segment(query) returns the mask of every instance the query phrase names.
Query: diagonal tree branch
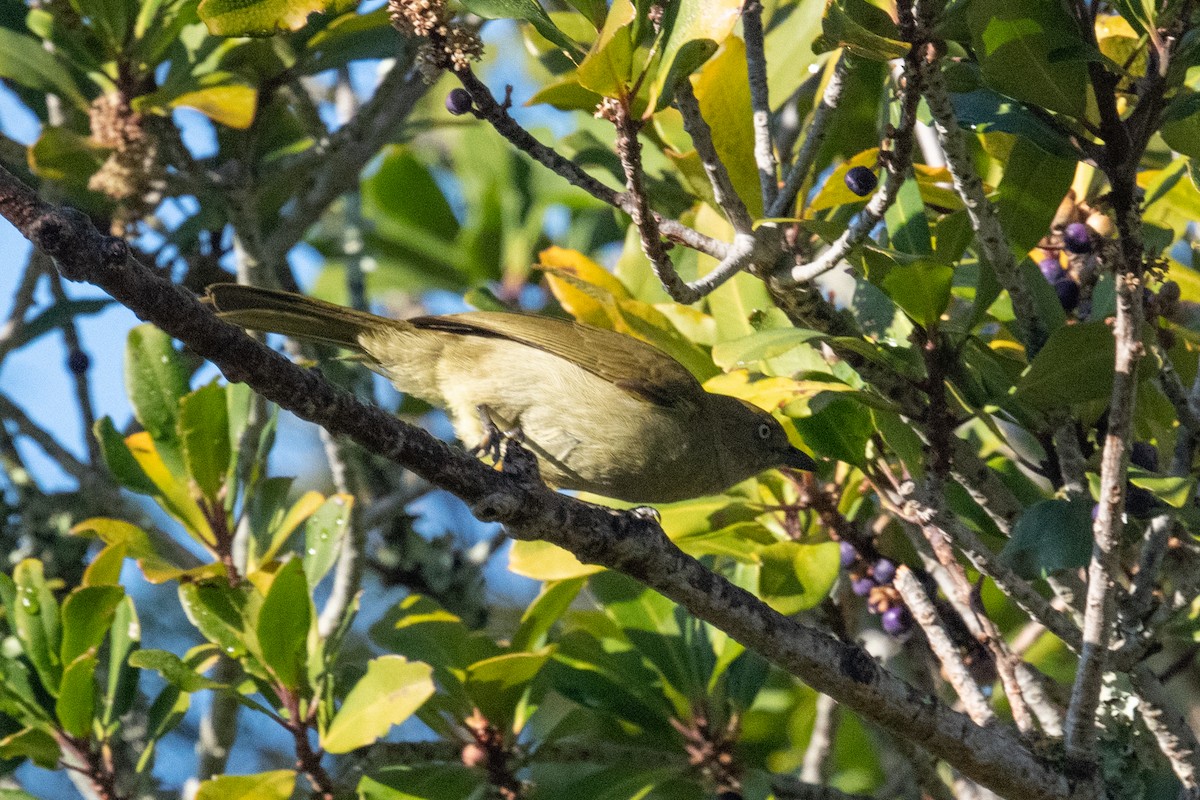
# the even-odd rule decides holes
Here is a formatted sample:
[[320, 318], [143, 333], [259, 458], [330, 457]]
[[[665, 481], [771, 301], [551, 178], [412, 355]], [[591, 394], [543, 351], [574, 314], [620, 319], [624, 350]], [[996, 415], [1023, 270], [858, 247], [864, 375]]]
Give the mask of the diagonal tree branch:
[[886, 671], [857, 645], [842, 642], [774, 611], [757, 598], [687, 556], [647, 516], [593, 506], [492, 469], [373, 406], [365, 405], [346, 392], [335, 388], [314, 371], [302, 369], [215, 316], [192, 295], [132, 259], [123, 240], [102, 236], [82, 213], [48, 205], [6, 171], [0, 169], [0, 211], [22, 234], [52, 255], [65, 278], [95, 283], [140, 317], [153, 322], [219, 367], [229, 380], [247, 382], [266, 397], [335, 434], [349, 436], [369, 450], [389, 458], [465, 500], [479, 519], [503, 522], [514, 537], [543, 539], [568, 549], [583, 561], [619, 570], [645, 583], [815, 688], [835, 698], [882, 727], [904, 737], [923, 731], [922, 746], [972, 779], [998, 792], [1036, 800], [1060, 800], [1071, 791], [1063, 774], [1027, 749], [1011, 731], [994, 726], [983, 728]]

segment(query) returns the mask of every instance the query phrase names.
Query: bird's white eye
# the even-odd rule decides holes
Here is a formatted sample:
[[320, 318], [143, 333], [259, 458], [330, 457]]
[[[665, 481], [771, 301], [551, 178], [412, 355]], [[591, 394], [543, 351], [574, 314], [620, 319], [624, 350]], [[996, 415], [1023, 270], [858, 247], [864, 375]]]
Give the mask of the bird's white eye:
[[771, 438], [772, 431], [771, 426], [765, 423], [761, 423], [757, 430], [758, 437], [762, 440], [767, 440]]

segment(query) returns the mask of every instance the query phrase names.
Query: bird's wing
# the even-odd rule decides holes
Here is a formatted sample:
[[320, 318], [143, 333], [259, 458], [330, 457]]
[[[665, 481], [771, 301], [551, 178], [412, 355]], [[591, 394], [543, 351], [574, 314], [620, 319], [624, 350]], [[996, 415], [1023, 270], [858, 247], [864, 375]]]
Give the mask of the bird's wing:
[[407, 321], [418, 329], [443, 331], [463, 335], [508, 339], [543, 351], [568, 361], [629, 392], [657, 405], [669, 407], [696, 403], [702, 388], [696, 378], [676, 360], [653, 346], [620, 333], [538, 315], [500, 312], [470, 312], [462, 314], [414, 318]]

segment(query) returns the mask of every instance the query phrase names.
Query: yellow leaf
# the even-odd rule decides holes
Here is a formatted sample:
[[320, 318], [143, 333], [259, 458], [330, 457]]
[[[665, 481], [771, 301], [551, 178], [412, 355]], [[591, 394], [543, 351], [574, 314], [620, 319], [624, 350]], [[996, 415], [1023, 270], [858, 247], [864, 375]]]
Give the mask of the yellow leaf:
[[510, 552], [509, 570], [516, 574], [542, 581], [567, 579], [586, 576], [603, 571], [603, 567], [581, 563], [569, 552], [550, 543], [539, 541], [518, 540], [514, 542]]
[[253, 123], [257, 102], [257, 90], [249, 86], [233, 84], [205, 88], [183, 94], [175, 98], [170, 104], [172, 108], [181, 107], [193, 108], [218, 123], [237, 129], [246, 129]]
[[209, 524], [196, 501], [185, 486], [176, 479], [166, 466], [156, 449], [149, 433], [144, 431], [126, 437], [126, 444], [134, 458], [159, 491], [158, 499], [165, 510], [182, 523], [191, 535], [210, 548], [215, 545], [215, 537]]

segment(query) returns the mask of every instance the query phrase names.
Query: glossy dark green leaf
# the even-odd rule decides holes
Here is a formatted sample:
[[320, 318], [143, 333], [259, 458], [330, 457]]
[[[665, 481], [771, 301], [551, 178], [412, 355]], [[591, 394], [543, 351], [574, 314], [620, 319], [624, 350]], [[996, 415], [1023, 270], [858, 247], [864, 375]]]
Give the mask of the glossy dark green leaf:
[[108, 726], [128, 712], [137, 697], [137, 674], [127, 661], [140, 645], [140, 624], [132, 599], [126, 596], [116, 608], [111, 629], [108, 655], [107, 684], [105, 690], [102, 723]]
[[56, 55], [44, 48], [38, 40], [5, 27], [0, 27], [0, 76], [32, 89], [60, 96], [79, 108], [86, 108], [88, 101], [79, 88], [70, 71]]
[[97, 660], [94, 649], [66, 664], [56, 701], [56, 715], [63, 729], [68, 733], [77, 737], [86, 737], [90, 735], [95, 709], [95, 676]]
[[1004, 174], [998, 188], [996, 204], [1000, 219], [1014, 254], [1020, 259], [1049, 232], [1050, 224], [1059, 205], [1070, 186], [1075, 173], [1076, 160], [1050, 154], [1029, 139], [1017, 137], [1004, 165]]
[[216, 504], [225, 483], [229, 467], [232, 449], [229, 434], [227, 400], [224, 388], [214, 382], [184, 396], [179, 403], [179, 432], [184, 462], [189, 476], [204, 497], [211, 503]]
[[582, 56], [582, 51], [578, 45], [563, 33], [535, 0], [463, 0], [463, 5], [476, 14], [487, 19], [514, 19], [527, 21], [545, 38], [562, 48], [572, 59], [577, 60]]
[[228, 688], [219, 682], [209, 679], [198, 673], [176, 655], [167, 651], [155, 649], [142, 649], [131, 655], [129, 659], [130, 665], [137, 668], [153, 670], [161, 675], [168, 683], [184, 692], [192, 693], [207, 689], [217, 689]]
[[534, 652], [507, 653], [485, 659], [469, 666], [466, 671], [464, 685], [473, 702], [481, 711], [485, 717], [502, 729], [519, 729], [521, 721], [518, 716], [522, 699], [550, 657], [550, 647]]
[[902, 308], [915, 321], [927, 329], [935, 327], [948, 306], [954, 273], [953, 268], [931, 260], [922, 260], [890, 270], [882, 283], [882, 287], [896, 304]]
[[179, 401], [188, 392], [188, 377], [179, 354], [174, 348], [171, 337], [153, 325], [145, 324], [131, 330], [127, 339], [125, 371], [126, 390], [133, 405], [135, 416], [152, 438], [163, 461], [173, 474], [180, 475], [184, 472], [178, 433]]
[[25, 729], [0, 740], [0, 758], [30, 759], [34, 764], [48, 770], [57, 769], [62, 755], [58, 742], [44, 729], [40, 727]]
[[870, 410], [853, 399], [834, 398], [819, 411], [808, 417], [793, 419], [796, 428], [805, 443], [817, 454], [854, 464], [864, 464], [867, 442], [873, 432], [873, 427]]
[[429, 598], [414, 594], [406, 598], [391, 609], [371, 629], [372, 639], [387, 650], [405, 655], [412, 659], [426, 662], [438, 667], [464, 669], [470, 664], [501, 653], [501, 649], [489, 638], [469, 630], [459, 617], [444, 609]]
[[300, 561], [294, 559], [282, 567], [275, 576], [260, 609], [256, 634], [264, 663], [281, 684], [290, 689], [296, 689], [305, 673], [308, 634], [312, 621], [312, 603]]
[[484, 785], [486, 779], [474, 770], [458, 764], [438, 765], [391, 765], [375, 771], [360, 780], [356, 788], [360, 800], [460, 800], [477, 797], [480, 787]]
[[512, 649], [517, 652], [537, 649], [545, 644], [547, 635], [553, 625], [561, 619], [587, 581], [583, 578], [545, 582], [537, 597], [527, 608], [521, 617], [519, 628], [512, 638]]
[[138, 13], [138, 0], [72, 0], [71, 5], [80, 16], [90, 20], [93, 26], [101, 32], [108, 47], [114, 52], [120, 52], [131, 37], [133, 25]]
[[15, 600], [10, 610], [13, 629], [20, 640], [26, 656], [33, 665], [45, 689], [56, 697], [62, 676], [63, 663], [60, 659], [61, 633], [58, 605], [45, 579], [42, 562], [27, 558], [16, 565], [13, 576], [16, 592]]
[[894, 249], [905, 254], [917, 256], [926, 256], [932, 254], [933, 250], [928, 221], [918, 185], [915, 179], [910, 178], [902, 184], [894, 202], [885, 215], [887, 225], [889, 242]]
[[1036, 503], [1025, 510], [1014, 525], [1011, 537], [999, 557], [1022, 578], [1035, 579], [1063, 570], [1076, 569], [1087, 565], [1090, 561], [1092, 550], [1091, 500], [1078, 499], [1073, 501], [1052, 499]]
[[998, 92], [1061, 113], [1084, 118], [1088, 103], [1087, 49], [1079, 37], [1078, 28], [1063, 4], [1038, 0], [976, 0], [970, 4], [968, 15], [972, 36], [972, 45], [980, 61], [984, 81]]
[[305, 546], [303, 558], [303, 568], [309, 586], [315, 587], [334, 565], [349, 530], [354, 500], [353, 496], [337, 494], [330, 497], [310, 516], [305, 525]]
[[69, 664], [86, 651], [99, 646], [112, 624], [117, 606], [125, 596], [122, 586], [102, 585], [77, 588], [69, 594], [63, 603], [61, 612], [62, 624], [61, 663]]
[[1174, 508], [1184, 508], [1195, 489], [1197, 479], [1193, 476], [1161, 476], [1133, 467], [1130, 471], [1130, 482], [1135, 486], [1148, 490], [1156, 497]]
[[190, 621], [210, 641], [218, 645], [228, 657], [237, 658], [246, 653], [246, 646], [242, 610], [245, 605], [245, 596], [241, 590], [230, 587], [227, 582], [218, 580], [196, 583], [180, 583], [179, 590], [181, 604]]
[[1161, 131], [1162, 139], [1174, 150], [1193, 159], [1200, 158], [1200, 93], [1186, 92], [1171, 102], [1165, 113]]
[[880, 61], [887, 61], [905, 56], [911, 50], [910, 45], [902, 40], [895, 24], [889, 15], [880, 8], [862, 0], [835, 0], [827, 5], [822, 20], [822, 34], [813, 44], [813, 50], [819, 53], [843, 47], [854, 56]]
[[1061, 407], [1090, 400], [1109, 398], [1112, 388], [1115, 351], [1115, 345], [1111, 330], [1101, 321], [1061, 327], [1053, 333], [1017, 384], [1015, 395], [1017, 399], [1042, 409]]

